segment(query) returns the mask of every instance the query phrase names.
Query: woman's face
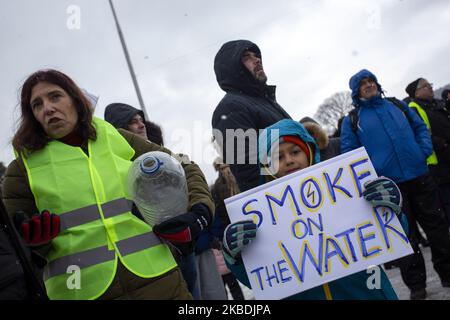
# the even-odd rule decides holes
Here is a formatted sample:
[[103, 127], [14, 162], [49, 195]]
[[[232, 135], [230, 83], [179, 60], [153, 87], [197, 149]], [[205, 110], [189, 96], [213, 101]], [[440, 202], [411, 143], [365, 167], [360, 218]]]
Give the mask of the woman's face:
[[68, 95], [66, 91], [57, 85], [47, 82], [40, 82], [34, 86], [31, 93], [30, 106], [35, 117], [49, 137], [56, 139], [62, 138], [72, 132], [76, 127], [78, 120], [78, 114], [74, 105], [72, 98]]
[[305, 154], [299, 146], [291, 142], [282, 142], [276, 150], [274, 150], [274, 155], [276, 155], [278, 149], [278, 157], [274, 156], [275, 162], [278, 158], [278, 171], [275, 176], [278, 178], [294, 172], [305, 168], [309, 166], [307, 155]]

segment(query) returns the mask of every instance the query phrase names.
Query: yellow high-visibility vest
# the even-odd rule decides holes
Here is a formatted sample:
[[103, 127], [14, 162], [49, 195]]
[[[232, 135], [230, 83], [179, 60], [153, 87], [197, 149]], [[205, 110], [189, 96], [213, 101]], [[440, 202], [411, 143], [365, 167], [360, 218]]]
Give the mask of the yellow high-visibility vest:
[[[429, 120], [427, 115], [425, 111], [420, 105], [413, 101], [409, 102], [409, 107], [414, 108], [416, 108], [420, 116], [426, 125], [431, 135], [431, 128]], [[436, 154], [433, 149], [433, 153], [427, 158], [427, 165], [436, 165], [438, 164], [438, 160]]]
[[27, 156], [21, 154], [27, 173], [31, 189], [39, 211], [46, 209], [61, 217], [61, 233], [52, 240], [52, 249], [46, 257], [48, 262], [44, 271], [44, 281], [49, 299], [96, 299], [106, 291], [112, 282], [116, 272], [118, 260], [131, 272], [140, 277], [147, 278], [155, 277], [165, 273], [177, 266], [169, 248], [152, 232], [151, 227], [131, 213], [131, 205], [126, 186], [126, 176], [135, 152], [118, 131], [108, 123], [95, 117], [93, 121], [97, 134], [96, 142], [89, 140], [87, 156], [80, 147], [74, 147], [55, 140], [51, 141], [44, 149], [33, 152]]

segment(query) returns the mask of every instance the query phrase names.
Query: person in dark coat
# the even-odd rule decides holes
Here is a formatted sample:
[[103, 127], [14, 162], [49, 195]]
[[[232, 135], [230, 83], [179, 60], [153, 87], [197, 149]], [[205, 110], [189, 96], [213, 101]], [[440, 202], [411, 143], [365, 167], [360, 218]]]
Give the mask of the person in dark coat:
[[[267, 78], [262, 65], [261, 51], [256, 44], [247, 40], [236, 40], [225, 43], [217, 53], [214, 62], [214, 69], [219, 86], [226, 93], [214, 111], [212, 118], [213, 134], [221, 149], [221, 155], [225, 163], [229, 164], [232, 172], [236, 179], [241, 192], [257, 186], [259, 182], [259, 168], [257, 162], [257, 143], [258, 131], [263, 129], [282, 119], [291, 119], [288, 113], [276, 102], [275, 93], [275, 86], [266, 85]], [[246, 138], [242, 137], [236, 138], [239, 133], [239, 128], [248, 134]], [[226, 132], [229, 129], [237, 135], [227, 137]], [[234, 142], [227, 148], [227, 143], [233, 142], [228, 140], [234, 138]], [[243, 148], [238, 148], [241, 143]]]
[[405, 90], [411, 99], [409, 106], [415, 110], [425, 123], [430, 131], [432, 140], [434, 153], [427, 159], [429, 169], [438, 184], [445, 207], [448, 221], [450, 221], [450, 111], [445, 104], [445, 102], [434, 98], [434, 92], [431, 84], [425, 78], [418, 78], [407, 86]]
[[[433, 149], [430, 135], [425, 124], [415, 112], [402, 102], [402, 109], [397, 107], [382, 95], [383, 91], [375, 75], [367, 70], [363, 69], [351, 77], [349, 84], [352, 94], [353, 103], [356, 107], [358, 118], [357, 127], [353, 130], [350, 116], [346, 116], [342, 123], [341, 142], [341, 150], [342, 154], [364, 145], [378, 175], [390, 178], [399, 186], [403, 197], [403, 211], [408, 217], [410, 226], [415, 226], [415, 218], [421, 224], [431, 245], [433, 265], [440, 278], [443, 287], [450, 287], [450, 239], [444, 212], [438, 192], [438, 188], [427, 167], [426, 160], [432, 153]], [[426, 274], [424, 258], [418, 245], [414, 232], [417, 228], [410, 228], [408, 235], [415, 253], [401, 259], [400, 266], [402, 278], [411, 291], [410, 299], [424, 299], [426, 295]]]

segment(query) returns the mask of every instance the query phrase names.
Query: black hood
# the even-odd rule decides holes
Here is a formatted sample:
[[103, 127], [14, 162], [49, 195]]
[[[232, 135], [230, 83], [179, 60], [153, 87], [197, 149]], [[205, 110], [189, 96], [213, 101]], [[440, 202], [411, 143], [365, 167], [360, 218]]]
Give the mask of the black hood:
[[135, 108], [129, 105], [121, 103], [112, 103], [107, 106], [105, 110], [104, 117], [105, 121], [109, 122], [116, 128], [120, 128], [128, 130], [128, 124], [133, 117], [137, 114], [141, 115], [141, 116], [145, 122], [144, 112]]
[[253, 52], [261, 56], [261, 52], [257, 45], [247, 40], [235, 40], [226, 43], [222, 46], [216, 55], [214, 62], [214, 69], [217, 81], [222, 90], [226, 92], [233, 91], [240, 91], [250, 95], [262, 95], [268, 86], [259, 82], [258, 82], [242, 63], [241, 58], [244, 52], [248, 50]]

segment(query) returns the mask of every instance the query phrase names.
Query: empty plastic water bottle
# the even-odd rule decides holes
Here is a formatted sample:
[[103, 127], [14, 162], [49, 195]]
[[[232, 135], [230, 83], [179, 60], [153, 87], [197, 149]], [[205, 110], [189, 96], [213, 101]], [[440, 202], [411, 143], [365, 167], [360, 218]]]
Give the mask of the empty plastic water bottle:
[[187, 184], [184, 171], [180, 163], [170, 155], [166, 153], [158, 151], [154, 151], [143, 154], [135, 160], [129, 170], [127, 180], [129, 193], [146, 222], [151, 226], [158, 224], [171, 218], [186, 212], [188, 205], [188, 195]]

